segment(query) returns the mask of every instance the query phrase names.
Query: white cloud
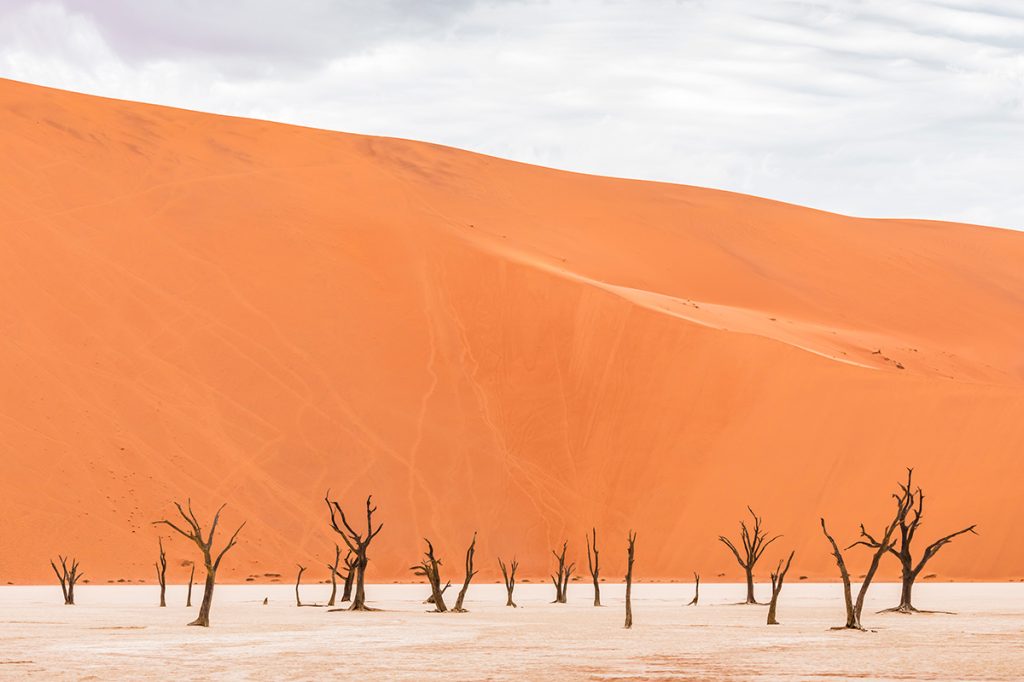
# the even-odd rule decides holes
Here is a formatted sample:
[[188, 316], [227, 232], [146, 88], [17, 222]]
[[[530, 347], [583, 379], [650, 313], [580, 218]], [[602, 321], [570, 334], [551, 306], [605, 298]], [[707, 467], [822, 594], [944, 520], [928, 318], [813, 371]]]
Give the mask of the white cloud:
[[1024, 8], [1015, 0], [709, 0], [385, 1], [237, 2], [7, 1], [0, 9], [0, 75], [85, 92], [344, 130], [422, 139], [572, 170], [720, 187], [858, 215], [926, 217], [1024, 228]]

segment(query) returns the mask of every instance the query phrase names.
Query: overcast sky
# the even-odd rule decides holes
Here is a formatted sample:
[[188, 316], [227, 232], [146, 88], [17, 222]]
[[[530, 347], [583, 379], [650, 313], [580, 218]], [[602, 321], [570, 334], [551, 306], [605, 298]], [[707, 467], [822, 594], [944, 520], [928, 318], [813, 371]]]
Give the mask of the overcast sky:
[[529, 162], [587, 172], [718, 187], [858, 215], [936, 218], [1024, 228], [1024, 0], [443, 0], [0, 0], [0, 76], [78, 91], [347, 131], [422, 139]]

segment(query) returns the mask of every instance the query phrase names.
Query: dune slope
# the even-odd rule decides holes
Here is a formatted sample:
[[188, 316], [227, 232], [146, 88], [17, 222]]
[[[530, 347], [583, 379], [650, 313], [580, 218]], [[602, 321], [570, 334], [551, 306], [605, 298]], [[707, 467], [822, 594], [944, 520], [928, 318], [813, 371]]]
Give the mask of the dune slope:
[[[568, 537], [573, 558], [584, 565], [583, 532], [597, 525], [609, 579], [622, 571], [626, 529], [639, 532], [637, 574], [646, 579], [741, 577], [717, 536], [734, 530], [748, 503], [783, 537], [769, 552], [763, 572], [788, 547], [798, 550], [793, 574], [829, 579], [835, 572], [817, 522], [825, 514], [839, 540], [853, 542], [859, 521], [878, 527], [890, 510], [889, 494], [906, 466], [914, 466], [928, 495], [926, 539], [974, 521], [982, 534], [946, 547], [929, 568], [941, 578], [1000, 579], [1024, 577], [1024, 553], [1015, 519], [1024, 512], [1024, 233], [923, 221], [856, 219], [721, 191], [558, 172], [423, 143], [337, 133], [117, 101], [0, 80], [0, 448], [2, 452], [0, 581], [48, 581], [48, 557], [62, 551], [78, 555], [94, 581], [151, 579], [157, 532], [149, 522], [173, 511], [171, 500], [189, 497], [202, 515], [226, 501], [225, 526], [248, 520], [239, 545], [224, 562], [225, 579], [289, 579], [296, 561], [321, 580], [334, 549], [322, 497], [329, 487], [354, 513], [372, 492], [385, 528], [373, 547], [370, 581], [408, 580], [424, 535], [433, 539], [456, 581], [464, 547], [476, 529], [481, 578], [496, 577], [495, 555], [519, 555], [526, 576], [545, 577], [552, 548]], [[177, 538], [168, 543], [174, 581], [193, 549]], [[866, 559], [852, 550], [855, 573]]]

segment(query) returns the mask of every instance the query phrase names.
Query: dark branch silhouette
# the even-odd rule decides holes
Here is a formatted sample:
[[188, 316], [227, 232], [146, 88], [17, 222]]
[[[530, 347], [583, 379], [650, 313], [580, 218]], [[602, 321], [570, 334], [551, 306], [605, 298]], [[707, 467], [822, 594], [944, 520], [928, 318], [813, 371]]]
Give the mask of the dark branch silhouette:
[[[599, 559], [596, 535], [596, 528], [592, 528], [592, 533], [593, 541], [591, 544], [591, 536], [586, 536], [587, 548], [588, 568], [591, 575], [594, 588], [594, 607], [601, 607], [600, 595], [599, 576]], [[591, 557], [591, 546], [593, 555]]]
[[784, 579], [790, 568], [795, 551], [791, 551], [790, 555], [786, 561], [784, 567], [781, 559], [776, 569], [770, 574], [772, 589], [772, 593], [767, 620], [767, 625], [775, 625], [779, 624], [776, 618], [777, 608], [777, 602], [783, 586]]
[[85, 574], [79, 572], [79, 563], [75, 558], [70, 559], [70, 567], [66, 556], [57, 556], [62, 568], [58, 569], [56, 563], [52, 560], [49, 562], [60, 583], [65, 605], [75, 605], [74, 589], [76, 584]]
[[[944, 536], [925, 547], [918, 561], [914, 562], [912, 545], [923, 518], [924, 494], [920, 487], [915, 489], [912, 484], [913, 468], [908, 468], [906, 484], [899, 483], [899, 492], [892, 495], [904, 511], [899, 520], [898, 544], [890, 548], [889, 552], [901, 562], [901, 597], [899, 605], [883, 611], [907, 614], [925, 612], [914, 607], [912, 603], [912, 591], [916, 580], [927, 564], [939, 550], [958, 536], [968, 533], [977, 534], [974, 524]], [[879, 545], [873, 538], [865, 534], [865, 538], [854, 544], [860, 544], [877, 549]]]
[[471, 544], [467, 550], [465, 562], [465, 578], [464, 583], [457, 597], [457, 599], [452, 611], [460, 613], [466, 611], [463, 605], [466, 594], [471, 581], [477, 572], [474, 571], [473, 562], [475, 551], [475, 546], [477, 534], [474, 532]]
[[440, 585], [440, 579], [439, 568], [442, 562], [436, 558], [434, 554], [434, 549], [431, 542], [425, 538], [427, 549], [421, 562], [410, 569], [417, 575], [427, 578], [431, 588], [434, 611], [442, 613], [447, 611], [443, 596], [443, 591]]
[[563, 543], [563, 547], [560, 554], [552, 550], [552, 553], [558, 561], [558, 567], [556, 574], [550, 575], [556, 590], [555, 600], [551, 603], [561, 603], [563, 604], [567, 602], [567, 587], [572, 574], [575, 568], [575, 563], [566, 564], [565, 559], [567, 548], [567, 541]]
[[697, 572], [694, 572], [695, 586], [695, 590], [694, 595], [692, 599], [688, 604], [688, 606], [694, 606], [698, 605], [699, 600], [699, 596], [700, 576]]
[[159, 555], [158, 560], [155, 565], [160, 592], [160, 607], [166, 607], [166, 576], [167, 564], [166, 555], [162, 545], [162, 538], [158, 538], [159, 548]]
[[195, 562], [189, 562], [191, 566], [190, 576], [189, 581], [187, 595], [186, 607], [191, 609], [192, 605], [192, 592], [194, 580], [195, 566]]
[[515, 578], [518, 567], [518, 562], [514, 557], [508, 567], [499, 556], [498, 561], [504, 581], [507, 593], [507, 599], [506, 606], [516, 608], [517, 606], [513, 600], [513, 593], [516, 581]]
[[[897, 510], [893, 519], [886, 527], [874, 553], [868, 570], [864, 577], [858, 590], [856, 601], [853, 601], [850, 575], [845, 563], [842, 553], [833, 537], [828, 532], [824, 518], [821, 519], [821, 526], [824, 534], [830, 544], [843, 581], [846, 612], [846, 625], [832, 629], [848, 629], [865, 630], [861, 624], [861, 617], [865, 596], [879, 565], [882, 556], [891, 549], [895, 541], [893, 535], [901, 517], [908, 511], [903, 501], [897, 500]], [[861, 535], [866, 538], [870, 537], [861, 523]], [[851, 547], [862, 543], [854, 543]]]
[[208, 627], [216, 574], [224, 556], [236, 543], [238, 534], [245, 525], [245, 521], [235, 531], [220, 552], [214, 556], [213, 546], [216, 530], [219, 523], [220, 515], [226, 504], [222, 504], [216, 513], [210, 526], [208, 535], [204, 539], [202, 527], [192, 509], [189, 499], [184, 508], [178, 501], [174, 503], [185, 524], [184, 528], [167, 519], [152, 522], [156, 525], [166, 525], [196, 544], [202, 553], [206, 572], [205, 588], [198, 617], [188, 625]]
[[301, 608], [303, 605], [300, 598], [300, 594], [299, 587], [300, 589], [301, 578], [303, 574], [306, 569], [304, 566], [297, 564], [298, 569], [296, 582], [295, 586], [295, 590], [296, 606]]
[[625, 622], [624, 627], [628, 629], [632, 627], [633, 621], [631, 603], [631, 592], [633, 569], [635, 553], [635, 547], [636, 533], [631, 530], [628, 534], [627, 565], [627, 572], [625, 576], [626, 589], [625, 596]]
[[335, 544], [335, 558], [333, 564], [327, 564], [330, 574], [331, 585], [332, 587], [330, 597], [326, 605], [327, 607], [331, 607], [335, 606], [337, 591], [337, 578], [339, 574], [338, 568], [341, 561], [341, 550], [339, 545]]
[[343, 510], [338, 502], [329, 499], [329, 489], [324, 497], [330, 513], [330, 526], [343, 540], [354, 556], [353, 564], [350, 573], [354, 570], [355, 593], [349, 610], [360, 611], [369, 611], [376, 610], [367, 606], [365, 600], [365, 575], [368, 562], [367, 554], [369, 545], [382, 529], [383, 524], [373, 527], [373, 515], [378, 509], [372, 505], [372, 495], [366, 498], [366, 517], [367, 527], [365, 532], [357, 531], [349, 524]]
[[738, 563], [745, 571], [747, 587], [747, 594], [745, 604], [757, 604], [754, 594], [754, 586], [753, 571], [758, 561], [767, 547], [781, 536], [777, 536], [767, 539], [767, 532], [762, 529], [762, 520], [748, 505], [747, 510], [753, 518], [753, 525], [751, 530], [745, 521], [740, 521], [742, 553], [733, 542], [724, 536], [719, 536], [719, 540], [730, 549]]

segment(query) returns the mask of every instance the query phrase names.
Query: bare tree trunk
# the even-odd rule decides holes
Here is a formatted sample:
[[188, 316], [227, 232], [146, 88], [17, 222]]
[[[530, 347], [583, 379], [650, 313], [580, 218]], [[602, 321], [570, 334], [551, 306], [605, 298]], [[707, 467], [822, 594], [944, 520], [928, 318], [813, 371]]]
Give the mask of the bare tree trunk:
[[698, 605], [699, 597], [699, 593], [700, 577], [698, 573], [694, 572], [695, 584], [695, 590], [693, 599], [688, 603], [688, 606], [694, 605]]
[[624, 627], [628, 629], [632, 627], [633, 622], [631, 604], [631, 591], [636, 533], [630, 531], [628, 535], [628, 551], [627, 572], [625, 578], [626, 583], [625, 604], [625, 622]]
[[471, 544], [467, 550], [465, 561], [465, 578], [464, 583], [457, 597], [453, 612], [465, 612], [466, 610], [463, 605], [468, 588], [472, 579], [476, 574], [473, 567], [473, 561], [475, 552], [476, 532], [474, 532], [473, 538]]
[[215, 583], [215, 569], [208, 567], [205, 583], [204, 592], [197, 618], [187, 625], [194, 626], [209, 627], [209, 619]]
[[555, 600], [551, 603], [567, 603], [567, 586], [575, 566], [574, 562], [566, 565], [565, 558], [567, 547], [567, 541], [565, 541], [560, 554], [552, 550], [552, 553], [558, 561], [558, 568], [556, 572], [551, 578], [556, 590]]
[[340, 563], [340, 547], [335, 543], [336, 554], [335, 559], [333, 564], [328, 564], [328, 568], [330, 569], [331, 585], [332, 587], [330, 597], [327, 603], [327, 607], [331, 607], [335, 606], [337, 591], [337, 583], [338, 567]]
[[192, 606], [192, 591], [194, 579], [195, 568], [195, 564], [196, 563], [192, 562], [190, 575], [187, 594], [187, 600], [186, 607], [189, 608]]
[[784, 567], [781, 559], [775, 571], [771, 573], [772, 596], [770, 602], [767, 620], [767, 625], [775, 625], [779, 624], [776, 618], [778, 597], [779, 598], [785, 577], [790, 567], [795, 551], [789, 555]]
[[762, 529], [762, 519], [755, 514], [748, 505], [748, 511], [753, 518], [753, 526], [749, 528], [744, 521], [740, 521], [741, 533], [742, 554], [732, 541], [724, 536], [719, 536], [719, 541], [726, 545], [745, 572], [747, 591], [745, 604], [757, 604], [754, 594], [754, 585], [753, 570], [766, 548], [781, 536], [768, 539], [768, 533]]
[[342, 598], [341, 601], [343, 603], [351, 601], [355, 572], [355, 559], [350, 554], [345, 560], [347, 570], [344, 581]]
[[506, 606], [517, 608], [513, 600], [513, 593], [515, 585], [515, 575], [518, 568], [518, 561], [514, 558], [508, 567], [499, 556], [498, 560], [505, 584], [507, 595], [507, 599]]
[[593, 557], [591, 557], [591, 538], [586, 535], [587, 548], [588, 568], [591, 575], [594, 589], [594, 607], [601, 607], [600, 595], [599, 576], [599, 560], [596, 536], [596, 528], [592, 528], [593, 545]]
[[303, 605], [300, 598], [300, 594], [299, 590], [300, 586], [301, 578], [303, 574], [306, 569], [306, 567], [297, 564], [298, 569], [297, 578], [295, 586], [295, 590], [296, 604], [297, 607], [302, 607]]
[[[435, 597], [432, 591], [426, 600], [424, 600], [423, 604], [435, 604]], [[442, 597], [451, 586], [451, 582], [448, 580], [441, 590]]]
[[159, 544], [159, 557], [158, 561], [155, 565], [156, 569], [158, 582], [160, 589], [160, 607], [166, 607], [166, 572], [167, 566], [166, 555], [162, 545], [162, 538], [158, 538]]

